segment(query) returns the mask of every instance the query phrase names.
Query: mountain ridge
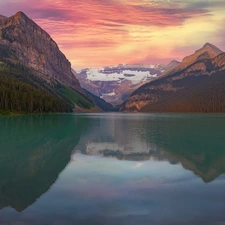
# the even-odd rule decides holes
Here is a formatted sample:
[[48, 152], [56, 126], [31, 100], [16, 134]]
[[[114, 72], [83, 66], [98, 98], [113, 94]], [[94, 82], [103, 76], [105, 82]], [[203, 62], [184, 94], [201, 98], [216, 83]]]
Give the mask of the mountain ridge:
[[77, 77], [81, 85], [81, 86], [93, 94], [100, 97], [115, 106], [119, 105], [128, 98], [131, 93], [136, 89], [153, 79], [159, 76], [163, 72], [169, 68], [172, 68], [180, 62], [173, 60], [167, 65], [163, 65], [159, 64], [155, 65], [145, 64], [119, 64], [115, 66], [108, 66], [101, 68], [97, 69], [93, 69], [89, 68], [83, 69], [78, 73], [77, 72]]
[[[132, 93], [132, 94], [128, 100], [122, 104], [121, 111], [135, 112], [142, 111], [147, 112], [151, 111], [156, 112], [208, 112], [225, 111], [225, 107], [222, 93], [224, 93], [223, 85], [223, 75], [225, 72], [225, 54], [221, 50], [209, 52], [210, 45], [206, 43], [205, 47], [198, 50], [190, 56], [184, 57], [187, 59], [191, 59], [189, 64], [184, 64], [180, 66], [181, 62], [178, 66], [174, 68], [174, 72], [170, 72], [144, 85]], [[207, 101], [211, 92], [213, 100]], [[209, 54], [205, 54], [206, 47]], [[217, 52], [218, 53], [215, 57], [211, 57]], [[184, 65], [188, 65], [185, 68]]]
[[182, 62], [181, 62], [177, 65], [171, 69], [167, 71], [164, 72], [159, 78], [162, 76], [166, 76], [170, 74], [174, 73], [186, 68], [187, 67], [192, 64], [200, 57], [199, 59], [201, 59], [200, 55], [201, 56], [206, 53], [207, 53], [207, 57], [208, 59], [213, 58], [219, 54], [224, 52], [222, 51], [214, 45], [207, 42], [201, 48], [197, 50], [192, 54], [183, 58]]

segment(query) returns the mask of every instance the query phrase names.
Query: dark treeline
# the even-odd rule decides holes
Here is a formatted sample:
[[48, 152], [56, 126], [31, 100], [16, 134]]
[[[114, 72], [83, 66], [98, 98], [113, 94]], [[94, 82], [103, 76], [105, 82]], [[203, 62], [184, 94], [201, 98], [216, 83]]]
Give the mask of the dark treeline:
[[61, 100], [48, 93], [45, 92], [30, 85], [10, 77], [4, 74], [4, 72], [0, 71], [0, 111], [4, 112], [23, 112], [28, 113], [57, 112], [66, 112], [71, 111], [71, 108]]
[[[6, 111], [33, 113], [48, 112], [72, 112], [75, 104], [82, 108], [89, 109], [95, 105], [85, 96], [73, 89], [65, 85], [53, 78], [49, 77], [49, 81], [44, 80], [41, 76], [40, 71], [36, 71], [29, 67], [23, 64], [15, 55], [14, 51], [4, 47], [0, 43], [0, 73], [1, 79], [0, 83], [1, 93], [0, 91], [1, 97], [0, 112], [3, 113]], [[15, 85], [20, 87], [12, 87]]]
[[[176, 92], [165, 92], [161, 90], [158, 90], [157, 96], [160, 96], [160, 99], [155, 103], [146, 106], [142, 108], [142, 112], [215, 112], [225, 112], [225, 72], [221, 71], [209, 76], [201, 76], [197, 77], [193, 76], [192, 77], [188, 77], [179, 81], [173, 82], [173, 86], [181, 89]], [[145, 90], [150, 94], [152, 92], [149, 90]]]

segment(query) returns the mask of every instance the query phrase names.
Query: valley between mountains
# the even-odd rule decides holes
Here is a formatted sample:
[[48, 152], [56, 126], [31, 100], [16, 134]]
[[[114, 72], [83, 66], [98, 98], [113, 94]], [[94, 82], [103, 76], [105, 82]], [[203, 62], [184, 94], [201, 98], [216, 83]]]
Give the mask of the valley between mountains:
[[182, 62], [173, 61], [167, 65], [157, 64], [122, 64], [100, 68], [86, 68], [76, 71], [72, 68], [70, 62], [60, 50], [56, 42], [52, 39], [50, 35], [22, 12], [19, 12], [10, 17], [0, 16], [0, 113], [33, 113], [56, 112], [97, 112], [110, 111], [133, 112], [225, 112], [225, 53], [221, 50], [212, 44], [207, 43], [191, 55], [184, 58]]

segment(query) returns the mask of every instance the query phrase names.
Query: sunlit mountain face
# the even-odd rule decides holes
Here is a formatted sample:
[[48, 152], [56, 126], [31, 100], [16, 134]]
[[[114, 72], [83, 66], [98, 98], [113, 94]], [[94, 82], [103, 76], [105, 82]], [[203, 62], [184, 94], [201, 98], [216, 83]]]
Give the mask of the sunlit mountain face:
[[136, 63], [149, 64], [161, 63], [166, 64], [175, 59], [181, 61], [185, 56], [190, 54], [207, 42], [213, 43], [223, 50], [225, 48], [224, 33], [224, 14], [225, 2], [218, 0], [190, 0], [186, 1], [178, 0], [159, 1], [147, 0], [89, 0], [85, 1], [63, 0], [54, 1], [52, 0], [40, 0], [37, 6], [32, 1], [24, 0], [9, 0], [0, 2], [0, 14], [7, 16], [13, 15], [18, 11], [22, 11], [48, 32], [59, 45], [61, 49], [70, 60], [74, 69], [80, 68], [116, 65], [120, 63], [132, 64]]

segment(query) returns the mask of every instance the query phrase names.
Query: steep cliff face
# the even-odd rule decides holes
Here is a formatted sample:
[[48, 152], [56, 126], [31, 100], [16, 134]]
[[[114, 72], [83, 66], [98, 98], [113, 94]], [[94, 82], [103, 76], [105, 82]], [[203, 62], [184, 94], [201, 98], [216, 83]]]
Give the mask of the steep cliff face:
[[225, 53], [223, 53], [214, 46], [208, 43], [203, 46], [203, 48], [197, 51], [192, 55], [187, 57], [176, 67], [167, 74], [149, 83], [144, 85], [135, 91], [127, 101], [121, 106], [121, 111], [125, 111], [136, 112], [140, 111], [149, 112], [225, 112], [225, 98], [223, 97], [225, 93], [224, 87], [225, 77]]
[[34, 22], [30, 19], [22, 12], [18, 12], [13, 16], [8, 18], [1, 16], [0, 19], [0, 41], [1, 45], [9, 48], [13, 53], [15, 58], [19, 60], [26, 65], [38, 71], [40, 77], [50, 82], [52, 78], [56, 79], [80, 92], [82, 92], [78, 81], [75, 77], [71, 70], [71, 66], [70, 62], [66, 59], [65, 55], [60, 51], [56, 43], [50, 36], [50, 35], [41, 28]]

